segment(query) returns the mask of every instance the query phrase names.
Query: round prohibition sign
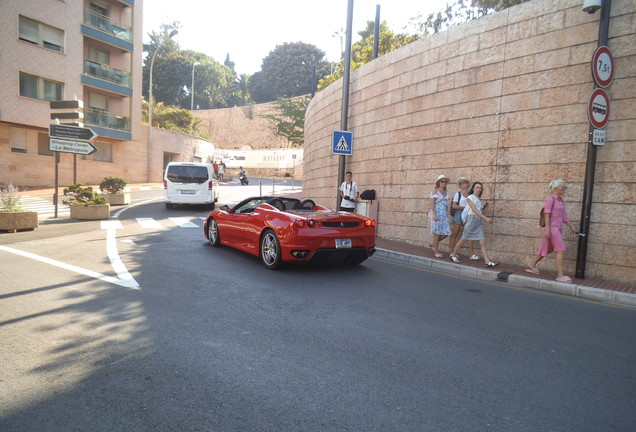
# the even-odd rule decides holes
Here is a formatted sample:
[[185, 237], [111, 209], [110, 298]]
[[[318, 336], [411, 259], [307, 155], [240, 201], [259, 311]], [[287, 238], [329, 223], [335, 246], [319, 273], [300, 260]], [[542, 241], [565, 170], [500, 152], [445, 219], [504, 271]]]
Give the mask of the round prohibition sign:
[[610, 109], [609, 99], [607, 94], [604, 89], [598, 88], [591, 93], [588, 104], [588, 115], [590, 123], [596, 128], [600, 129], [604, 128], [608, 121]]
[[614, 60], [610, 49], [606, 46], [601, 46], [596, 49], [593, 56], [592, 65], [592, 71], [593, 77], [598, 86], [602, 88], [605, 88], [611, 84], [614, 74]]

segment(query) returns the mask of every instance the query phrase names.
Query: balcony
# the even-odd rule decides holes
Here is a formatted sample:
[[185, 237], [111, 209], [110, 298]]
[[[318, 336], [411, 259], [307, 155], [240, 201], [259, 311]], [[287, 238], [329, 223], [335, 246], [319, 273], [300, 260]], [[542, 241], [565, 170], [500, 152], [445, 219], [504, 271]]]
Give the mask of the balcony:
[[129, 73], [112, 67], [107, 65], [98, 63], [85, 59], [84, 62], [84, 74], [92, 76], [112, 82], [127, 87], [131, 87], [131, 77]]
[[130, 118], [111, 114], [106, 111], [92, 108], [84, 108], [84, 123], [103, 127], [125, 131], [131, 131], [130, 122]]
[[90, 10], [91, 9], [84, 9], [84, 24], [102, 31], [107, 34], [132, 43], [132, 29], [129, 27], [113, 21], [109, 18], [105, 16]]

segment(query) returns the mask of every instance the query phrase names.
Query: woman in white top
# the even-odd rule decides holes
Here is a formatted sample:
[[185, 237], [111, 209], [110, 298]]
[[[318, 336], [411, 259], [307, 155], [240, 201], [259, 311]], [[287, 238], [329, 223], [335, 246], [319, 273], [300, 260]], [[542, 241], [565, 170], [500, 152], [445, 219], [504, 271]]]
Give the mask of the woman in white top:
[[[463, 226], [463, 222], [461, 216], [462, 212], [467, 205], [466, 200], [469, 195], [470, 183], [469, 178], [461, 177], [458, 183], [460, 190], [453, 195], [451, 206], [451, 212], [452, 216], [451, 225], [451, 234], [449, 242], [451, 252], [453, 251], [461, 230]], [[469, 255], [471, 260], [478, 260], [481, 258], [474, 254], [474, 241], [470, 241], [469, 246]]]
[[486, 249], [483, 222], [492, 222], [492, 219], [486, 216], [481, 212], [485, 208], [480, 199], [483, 192], [483, 186], [481, 182], [475, 182], [470, 190], [470, 194], [467, 199], [468, 206], [463, 211], [466, 217], [462, 216], [465, 222], [464, 229], [461, 240], [457, 243], [451, 255], [452, 262], [460, 263], [460, 261], [456, 254], [466, 240], [478, 240], [483, 254], [486, 267], [495, 267], [498, 263], [491, 261], [488, 256]]

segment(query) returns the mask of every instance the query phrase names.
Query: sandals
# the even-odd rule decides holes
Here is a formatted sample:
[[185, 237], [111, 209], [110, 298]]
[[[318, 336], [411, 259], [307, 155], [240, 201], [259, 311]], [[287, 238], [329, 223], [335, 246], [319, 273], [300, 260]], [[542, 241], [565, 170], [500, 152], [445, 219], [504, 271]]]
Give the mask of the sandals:
[[460, 263], [460, 261], [457, 255], [450, 255], [450, 259], [455, 263]]
[[492, 262], [492, 261], [487, 263], [484, 265], [488, 268], [491, 268], [496, 266], [497, 265], [499, 264], [496, 262]]
[[436, 258], [441, 258], [444, 256], [440, 252], [433, 247], [432, 248], [432, 244], [428, 245], [431, 247], [433, 253]]
[[530, 273], [535, 275], [539, 275], [540, 274], [540, 270], [539, 269], [535, 267], [536, 268], [529, 268], [525, 269], [525, 272]]
[[566, 283], [572, 283], [572, 279], [567, 276], [563, 276], [563, 277], [558, 278], [555, 280], [561, 282]]
[[470, 258], [470, 260], [472, 260], [476, 261], [480, 259], [480, 256], [476, 255], [472, 255]]

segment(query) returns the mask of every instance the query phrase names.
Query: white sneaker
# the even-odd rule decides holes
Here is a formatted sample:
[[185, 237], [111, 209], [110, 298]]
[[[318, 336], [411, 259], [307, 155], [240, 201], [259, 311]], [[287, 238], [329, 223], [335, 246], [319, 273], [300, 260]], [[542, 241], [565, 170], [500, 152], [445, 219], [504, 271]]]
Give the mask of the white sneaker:
[[480, 257], [477, 255], [472, 255], [470, 258], [470, 260], [480, 260]]

